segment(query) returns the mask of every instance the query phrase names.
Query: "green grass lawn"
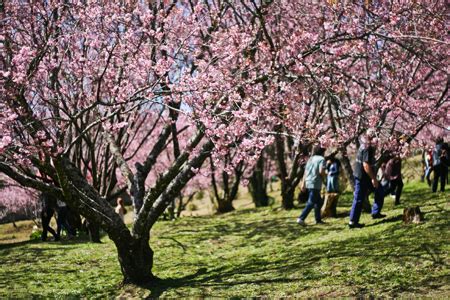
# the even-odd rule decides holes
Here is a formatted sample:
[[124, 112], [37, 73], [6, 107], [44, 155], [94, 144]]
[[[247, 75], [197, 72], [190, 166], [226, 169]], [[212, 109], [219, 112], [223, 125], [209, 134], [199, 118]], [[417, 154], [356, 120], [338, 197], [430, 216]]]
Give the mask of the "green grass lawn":
[[[112, 296], [135, 297], [183, 297], [190, 296], [243, 297], [258, 296], [279, 297], [287, 296], [310, 297], [360, 296], [365, 295], [397, 297], [423, 296], [445, 298], [450, 298], [449, 245], [449, 193], [432, 195], [424, 183], [406, 184], [401, 206], [393, 207], [393, 199], [387, 196], [384, 211], [388, 216], [383, 220], [372, 220], [368, 214], [363, 214], [362, 221], [367, 228], [350, 230], [346, 226], [351, 200], [351, 193], [344, 194], [340, 202], [339, 212], [342, 217], [335, 219], [327, 219], [327, 224], [301, 227], [294, 223], [301, 208], [290, 211], [282, 211], [277, 203], [272, 208], [247, 209], [220, 216], [182, 218], [173, 222], [159, 222], [152, 232], [151, 244], [155, 252], [154, 274], [161, 278], [159, 282], [148, 287], [120, 286], [121, 276], [114, 246], [108, 238], [104, 236], [102, 244], [92, 244], [81, 240], [57, 242], [23, 242], [0, 246], [0, 254], [2, 265], [0, 269], [0, 297], [40, 296], [45, 297], [99, 297]], [[425, 221], [418, 225], [403, 225], [401, 219], [403, 208], [407, 206], [419, 205], [425, 214]], [[308, 224], [313, 224], [313, 212], [307, 219]]]

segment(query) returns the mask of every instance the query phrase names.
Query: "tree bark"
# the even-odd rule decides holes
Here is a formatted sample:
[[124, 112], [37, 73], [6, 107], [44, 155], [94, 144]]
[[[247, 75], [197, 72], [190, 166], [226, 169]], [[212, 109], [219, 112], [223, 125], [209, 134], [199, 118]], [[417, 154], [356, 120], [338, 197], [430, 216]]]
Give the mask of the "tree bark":
[[[287, 167], [285, 161], [285, 149], [284, 140], [281, 135], [276, 135], [275, 138], [276, 159], [280, 178], [281, 182], [281, 186], [282, 206], [283, 208], [288, 210], [294, 208], [294, 191], [291, 187], [288, 176]], [[281, 126], [278, 126], [276, 129], [277, 132], [281, 132]]]
[[292, 188], [289, 184], [289, 186], [282, 183], [282, 207], [287, 210], [294, 208], [294, 194], [295, 188]]
[[97, 224], [93, 222], [88, 221], [87, 223], [87, 227], [89, 235], [91, 242], [96, 243], [101, 243], [100, 236], [100, 226]]
[[149, 283], [155, 278], [152, 273], [153, 259], [153, 251], [149, 244], [149, 236], [143, 236], [138, 239], [131, 238], [127, 239], [121, 239], [114, 241], [118, 251], [118, 257], [124, 279], [124, 283], [132, 283], [136, 284]]
[[347, 154], [347, 151], [344, 149], [342, 152], [342, 162], [343, 168], [345, 172], [347, 178], [351, 186], [352, 190], [354, 190], [354, 186], [355, 182], [354, 180], [353, 171], [350, 160]]
[[[119, 261], [125, 282], [138, 284], [143, 283], [148, 283], [154, 278], [151, 271], [153, 263], [153, 252], [149, 245], [149, 230], [137, 237], [133, 236], [117, 214], [116, 214], [111, 206], [105, 199], [101, 198], [97, 191], [84, 179], [81, 173], [66, 158], [55, 160], [55, 164], [64, 198], [68, 204], [75, 208], [78, 212], [84, 215], [90, 224], [95, 224], [105, 230], [116, 246], [118, 251]], [[80, 202], [78, 199], [84, 199]]]
[[218, 204], [217, 213], [225, 213], [230, 212], [235, 210], [235, 209], [232, 204], [232, 201], [230, 201], [227, 199], [220, 199], [220, 198], [216, 200], [218, 200]]
[[337, 215], [337, 205], [339, 197], [339, 193], [327, 193], [326, 195], [325, 202], [321, 210], [321, 216], [324, 218], [329, 217], [333, 217], [334, 219]]
[[264, 175], [264, 158], [263, 153], [258, 160], [257, 164], [250, 179], [248, 188], [254, 203], [256, 207], [261, 207], [268, 206], [269, 202], [269, 198], [267, 192], [267, 181]]

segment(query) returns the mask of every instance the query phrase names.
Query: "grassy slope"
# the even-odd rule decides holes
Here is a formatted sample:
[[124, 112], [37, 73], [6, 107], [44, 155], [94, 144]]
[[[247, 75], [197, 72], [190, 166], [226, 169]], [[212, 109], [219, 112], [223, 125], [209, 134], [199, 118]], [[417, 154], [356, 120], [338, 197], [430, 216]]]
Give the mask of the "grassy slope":
[[[423, 183], [406, 185], [403, 198], [406, 205], [420, 205], [425, 214], [425, 223], [418, 225], [403, 225], [401, 219], [403, 206], [394, 208], [392, 198], [387, 198], [384, 212], [388, 215], [387, 219], [374, 221], [365, 213], [361, 220], [369, 226], [361, 230], [350, 230], [345, 227], [352, 194], [345, 194], [340, 202], [339, 211], [343, 217], [329, 220], [327, 225], [312, 225], [305, 228], [300, 227], [294, 222], [301, 209], [286, 212], [276, 208], [248, 209], [221, 216], [211, 217], [190, 217], [171, 222], [159, 222], [154, 229], [151, 243], [155, 253], [154, 273], [162, 279], [157, 285], [147, 287], [119, 286], [121, 276], [114, 246], [107, 237], [103, 238], [104, 244], [97, 245], [76, 241], [40, 243], [26, 242], [10, 245], [0, 245], [0, 256], [2, 260], [0, 271], [0, 297], [32, 295], [41, 296], [149, 296], [219, 296], [223, 297], [276, 296], [323, 296], [362, 295], [409, 296], [420, 295], [450, 297], [449, 256], [449, 193], [432, 195]], [[312, 212], [306, 222], [313, 223]]]

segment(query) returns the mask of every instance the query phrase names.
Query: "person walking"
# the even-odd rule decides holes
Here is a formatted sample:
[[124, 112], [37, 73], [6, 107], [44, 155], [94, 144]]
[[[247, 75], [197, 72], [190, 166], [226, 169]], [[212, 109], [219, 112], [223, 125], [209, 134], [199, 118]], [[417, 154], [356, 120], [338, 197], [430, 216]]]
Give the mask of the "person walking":
[[314, 208], [314, 211], [316, 224], [324, 223], [321, 219], [321, 209], [323, 202], [320, 193], [322, 186], [322, 177], [325, 176], [326, 168], [325, 160], [323, 156], [326, 150], [317, 145], [318, 146], [314, 146], [312, 154], [305, 167], [305, 174], [304, 178], [305, 182], [305, 187], [308, 192], [308, 200], [306, 206], [297, 220], [297, 223], [303, 226], [306, 226], [305, 220], [312, 209]]
[[349, 228], [360, 228], [364, 227], [364, 224], [359, 223], [360, 217], [362, 210], [362, 205], [365, 198], [373, 191], [375, 198], [372, 210], [372, 218], [375, 219], [383, 218], [386, 216], [380, 213], [383, 206], [385, 193], [382, 186], [376, 178], [375, 155], [376, 147], [375, 149], [376, 140], [374, 131], [368, 130], [365, 136], [365, 140], [358, 150], [354, 170], [354, 179], [355, 183], [354, 190], [354, 197], [350, 214]]
[[60, 237], [50, 225], [51, 218], [52, 218], [55, 212], [55, 207], [56, 203], [54, 202], [52, 197], [48, 194], [43, 192], [42, 194], [41, 192], [40, 198], [42, 206], [41, 215], [41, 221], [43, 230], [41, 236], [41, 240], [46, 242], [47, 238], [48, 232], [50, 232], [54, 238], [55, 241], [59, 241]]
[[432, 186], [432, 192], [435, 193], [437, 189], [440, 180], [440, 191], [443, 192], [445, 191], [446, 175], [447, 170], [446, 163], [447, 153], [443, 146], [443, 139], [444, 138], [440, 137], [436, 139], [436, 143], [435, 147], [433, 151], [433, 168], [434, 174]]

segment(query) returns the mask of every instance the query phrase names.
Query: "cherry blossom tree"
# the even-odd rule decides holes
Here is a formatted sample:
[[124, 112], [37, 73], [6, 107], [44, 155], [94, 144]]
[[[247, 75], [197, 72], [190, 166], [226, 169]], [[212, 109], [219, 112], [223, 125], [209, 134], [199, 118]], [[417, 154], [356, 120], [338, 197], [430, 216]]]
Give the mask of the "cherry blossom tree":
[[[286, 156], [280, 145], [291, 147], [294, 153], [302, 153], [305, 146], [315, 143], [347, 150], [367, 128], [375, 128], [379, 132], [382, 145], [390, 145], [389, 134], [396, 131], [407, 136], [410, 142], [427, 124], [448, 125], [448, 82], [445, 27], [445, 2], [440, 0], [431, 5], [426, 1], [338, 3], [292, 0], [256, 1], [179, 1], [122, 2], [85, 1], [31, 3], [13, 0], [0, 7], [2, 22], [1, 44], [0, 171], [23, 186], [50, 193], [66, 202], [89, 220], [104, 229], [117, 247], [120, 265], [125, 281], [138, 283], [152, 281], [153, 252], [149, 245], [150, 231], [153, 225], [210, 156], [216, 166], [234, 149], [231, 165], [256, 164], [262, 150], [275, 141], [280, 158], [289, 162], [281, 175], [294, 188], [302, 155]], [[135, 220], [130, 231], [107, 202], [118, 182], [117, 169], [133, 201]], [[134, 162], [127, 149], [137, 136], [144, 142], [152, 141]], [[191, 136], [184, 145], [180, 144], [180, 115], [187, 115]], [[173, 151], [168, 168], [156, 171], [156, 162], [166, 149]], [[146, 183], [153, 169], [158, 175]], [[166, 110], [160, 119], [157, 106]], [[287, 197], [285, 208], [291, 208]]]
[[19, 185], [7, 178], [3, 178], [3, 176], [0, 176], [0, 191], [2, 195], [0, 199], [0, 218], [4, 219], [3, 218], [9, 215], [14, 217], [16, 215], [21, 215], [36, 218], [38, 217], [40, 210], [40, 204], [38, 201], [38, 194], [32, 189], [28, 189], [23, 187]]

